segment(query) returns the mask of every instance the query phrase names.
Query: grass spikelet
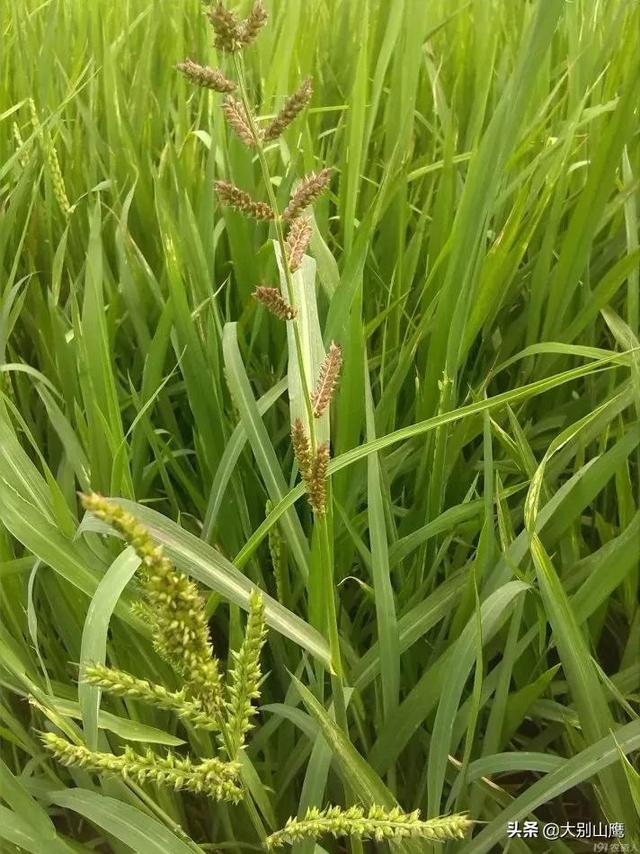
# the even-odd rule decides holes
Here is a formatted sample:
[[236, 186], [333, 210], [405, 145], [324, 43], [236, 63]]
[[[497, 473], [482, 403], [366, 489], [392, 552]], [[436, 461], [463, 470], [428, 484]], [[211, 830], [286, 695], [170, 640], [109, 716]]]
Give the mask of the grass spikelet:
[[329, 442], [324, 442], [318, 446], [316, 453], [312, 461], [307, 481], [308, 495], [310, 504], [316, 513], [322, 516], [326, 513], [327, 505], [327, 474], [330, 457]]
[[57, 202], [65, 218], [69, 218], [75, 207], [71, 205], [68, 198], [64, 181], [56, 149], [52, 139], [47, 135], [45, 144], [46, 152], [54, 194]]
[[244, 640], [239, 650], [232, 652], [234, 664], [228, 679], [228, 698], [226, 702], [227, 716], [225, 727], [225, 745], [231, 759], [236, 759], [245, 742], [246, 735], [252, 727], [251, 719], [255, 716], [256, 710], [252, 702], [260, 696], [261, 671], [260, 664], [260, 655], [266, 639], [266, 630], [263, 598], [260, 591], [253, 589], [250, 598], [250, 604]]
[[242, 33], [242, 26], [237, 16], [233, 11], [226, 8], [222, 2], [217, 2], [207, 11], [207, 16], [213, 28], [216, 38], [214, 44], [216, 49], [226, 52], [234, 52], [240, 50], [244, 44]]
[[327, 167], [316, 173], [312, 173], [304, 178], [291, 199], [289, 204], [283, 213], [283, 219], [290, 221], [294, 219], [308, 207], [315, 202], [327, 187], [334, 171], [332, 167]]
[[237, 88], [236, 83], [228, 79], [220, 70], [198, 64], [187, 58], [184, 62], [178, 63], [177, 67], [190, 82], [202, 88], [210, 89], [220, 93], [228, 93], [232, 92]]
[[221, 680], [218, 663], [213, 654], [203, 600], [194, 582], [176, 569], [171, 561], [164, 556], [163, 548], [154, 542], [145, 527], [131, 514], [118, 505], [94, 493], [81, 496], [83, 506], [99, 518], [112, 525], [136, 551], [143, 563], [142, 585], [152, 614], [154, 645], [159, 654], [183, 676], [189, 689], [201, 700], [208, 715], [215, 718], [219, 711], [221, 700]]
[[74, 745], [53, 733], [46, 733], [42, 738], [43, 744], [61, 765], [80, 768], [100, 773], [114, 774], [141, 784], [151, 782], [178, 790], [185, 790], [203, 794], [216, 800], [239, 802], [242, 792], [239, 782], [239, 765], [234, 762], [225, 762], [214, 757], [195, 764], [189, 757], [182, 757], [170, 752], [163, 757], [149, 750], [144, 754], [139, 754], [127, 747], [122, 755], [116, 755], [92, 751], [83, 746]]
[[304, 480], [308, 479], [310, 475], [313, 456], [311, 449], [310, 442], [303, 423], [301, 419], [295, 419], [291, 433], [294, 453], [301, 475]]
[[329, 406], [333, 398], [338, 381], [342, 363], [342, 349], [332, 341], [328, 352], [322, 364], [317, 384], [311, 396], [313, 405], [313, 414], [315, 418], [320, 418], [325, 412]]
[[258, 220], [272, 220], [274, 217], [274, 213], [271, 207], [266, 202], [257, 202], [246, 192], [229, 182], [223, 181], [215, 181], [215, 188], [222, 202], [251, 217]]
[[296, 118], [309, 102], [313, 93], [313, 87], [311, 78], [306, 78], [296, 92], [289, 97], [280, 111], [275, 118], [267, 127], [263, 133], [263, 139], [268, 142], [278, 138], [282, 133]]
[[312, 806], [301, 819], [290, 818], [283, 829], [268, 837], [265, 844], [268, 850], [309, 839], [315, 839], [328, 835], [338, 838], [348, 836], [380, 842], [409, 838], [421, 838], [430, 842], [443, 842], [454, 839], [464, 839], [474, 824], [465, 815], [459, 814], [422, 821], [418, 810], [407, 814], [398, 808], [389, 810], [374, 805], [366, 812], [362, 807], [354, 806], [345, 809], [331, 807], [321, 810]]
[[243, 104], [231, 95], [230, 95], [225, 98], [222, 108], [227, 121], [244, 144], [250, 147], [257, 144], [257, 140], [253, 129], [245, 108]]
[[239, 28], [239, 38], [243, 47], [248, 46], [254, 41], [267, 22], [268, 16], [263, 0], [256, 0], [248, 16]]
[[95, 664], [85, 667], [81, 678], [82, 682], [99, 688], [113, 696], [140, 701], [166, 711], [173, 712], [196, 728], [219, 731], [220, 723], [219, 717], [211, 718], [198, 698], [190, 697], [185, 689], [175, 692], [171, 692], [163, 686], [134, 676], [125, 671], [108, 667], [104, 665]]
[[29, 158], [27, 153], [24, 147], [24, 143], [18, 124], [15, 122], [12, 123], [12, 134], [16, 144], [17, 148], [20, 152], [18, 155], [18, 161], [23, 170], [27, 166]]
[[287, 257], [289, 268], [292, 272], [298, 271], [302, 263], [302, 260], [310, 242], [313, 230], [311, 222], [307, 217], [297, 217], [292, 222], [286, 241]]
[[282, 297], [278, 288], [263, 286], [258, 286], [253, 293], [254, 298], [260, 302], [273, 314], [280, 319], [286, 321], [294, 319], [296, 315], [295, 309]]

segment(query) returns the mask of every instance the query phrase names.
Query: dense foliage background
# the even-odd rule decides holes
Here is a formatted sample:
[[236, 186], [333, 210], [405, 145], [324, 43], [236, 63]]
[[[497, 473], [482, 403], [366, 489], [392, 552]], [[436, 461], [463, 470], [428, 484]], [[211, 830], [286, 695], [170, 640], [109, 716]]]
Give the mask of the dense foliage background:
[[[294, 484], [286, 393], [287, 349], [285, 329], [249, 297], [256, 285], [278, 279], [268, 230], [219, 207], [212, 181], [226, 177], [261, 196], [258, 165], [223, 124], [217, 95], [193, 90], [174, 68], [185, 57], [216, 63], [199, 3], [162, 0], [5, 0], [0, 9], [0, 613], [0, 834], [8, 851], [88, 850], [183, 850], [178, 823], [194, 843], [245, 851], [308, 804], [347, 803], [363, 780], [430, 816], [461, 808], [482, 823], [463, 851], [573, 850], [571, 841], [506, 840], [507, 820], [625, 821], [628, 842], [637, 841], [640, 651], [639, 326], [638, 175], [639, 7], [636, 1], [269, 0], [270, 24], [245, 59], [261, 113], [273, 113], [306, 73], [316, 81], [311, 108], [269, 152], [282, 199], [299, 176], [329, 164], [337, 169], [331, 192], [314, 208], [318, 306], [325, 339], [343, 345], [345, 368], [332, 420], [334, 546], [340, 637], [346, 668], [349, 733], [335, 729], [319, 644], [324, 590], [305, 502], [262, 527], [267, 499], [276, 507]], [[152, 507], [167, 519], [152, 522], [179, 565], [213, 591], [209, 602], [215, 646], [223, 658], [239, 637], [244, 590], [223, 557], [285, 607], [272, 606], [260, 724], [249, 746], [254, 814], [161, 790], [133, 791], [120, 781], [61, 768], [45, 756], [35, 729], [86, 726], [92, 701], [76, 690], [81, 644], [107, 643], [108, 658], [119, 666], [171, 685], [173, 677], [152, 651], [129, 586], [115, 607], [119, 580], [93, 594], [121, 548], [82, 523], [75, 490], [90, 488]], [[119, 751], [125, 737], [158, 746], [192, 738], [169, 716], [105, 697], [99, 722], [101, 749]], [[277, 592], [266, 530], [283, 541], [282, 588]], [[319, 709], [301, 701], [291, 671], [317, 696]]]

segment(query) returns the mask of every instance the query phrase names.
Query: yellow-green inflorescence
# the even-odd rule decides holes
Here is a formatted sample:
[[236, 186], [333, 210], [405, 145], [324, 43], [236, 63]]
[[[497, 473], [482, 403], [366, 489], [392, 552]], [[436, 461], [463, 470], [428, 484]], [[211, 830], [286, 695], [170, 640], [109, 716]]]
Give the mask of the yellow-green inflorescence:
[[266, 848], [272, 849], [288, 844], [292, 845], [306, 839], [316, 839], [323, 836], [343, 837], [347, 836], [378, 841], [387, 841], [405, 838], [420, 838], [433, 842], [442, 842], [453, 839], [463, 839], [469, 832], [474, 823], [465, 816], [460, 814], [421, 821], [419, 810], [407, 814], [397, 807], [387, 810], [380, 806], [373, 806], [365, 811], [362, 807], [354, 806], [344, 809], [333, 805], [325, 809], [310, 808], [302, 818], [290, 818], [284, 828], [266, 839]]
[[264, 606], [261, 595], [254, 591], [251, 596], [249, 614], [243, 643], [238, 651], [232, 651], [233, 666], [227, 680], [226, 717], [224, 736], [225, 747], [231, 759], [235, 759], [244, 745], [246, 734], [252, 727], [251, 719], [256, 713], [252, 701], [260, 696], [261, 671], [260, 664], [260, 654], [266, 638], [266, 629], [264, 617]]
[[43, 737], [44, 745], [61, 764], [103, 773], [115, 774], [138, 783], [150, 782], [204, 794], [216, 800], [238, 802], [242, 795], [239, 779], [239, 763], [224, 762], [217, 758], [211, 758], [195, 764], [189, 757], [181, 757], [171, 753], [161, 756], [150, 751], [140, 755], [127, 747], [122, 755], [94, 752], [83, 746], [73, 745], [65, 739], [52, 733], [46, 733]]
[[217, 800], [238, 801], [242, 794], [238, 759], [255, 713], [252, 703], [258, 698], [261, 681], [260, 656], [266, 637], [264, 606], [261, 591], [252, 591], [244, 641], [238, 651], [232, 651], [234, 664], [223, 682], [210, 640], [204, 602], [194, 582], [176, 569], [142, 523], [117, 503], [93, 493], [81, 496], [84, 507], [117, 530], [142, 559], [142, 587], [146, 596], [145, 612], [151, 623], [154, 646], [162, 657], [175, 668], [184, 681], [184, 687], [177, 692], [123, 671], [100, 664], [86, 664], [80, 673], [83, 681], [115, 696], [140, 701], [174, 713], [192, 727], [217, 731], [227, 759], [211, 758], [198, 763], [172, 753], [162, 756], [151, 751], [141, 755], [127, 748], [122, 755], [95, 752], [52, 733], [43, 735], [44, 744], [62, 764], [82, 767], [93, 771], [113, 773], [140, 783], [148, 781], [204, 794]]
[[135, 550], [142, 560], [143, 566], [142, 583], [153, 624], [154, 645], [159, 654], [173, 666], [184, 679], [187, 692], [198, 698], [207, 714], [214, 719], [220, 715], [223, 695], [219, 664], [213, 653], [203, 599], [193, 581], [183, 573], [177, 571], [173, 564], [165, 555], [162, 547], [154, 542], [147, 529], [134, 516], [119, 505], [93, 493], [81, 496], [84, 507], [96, 516], [114, 527]]
[[173, 693], [163, 686], [134, 676], [127, 672], [102, 665], [97, 664], [84, 667], [81, 681], [100, 688], [111, 695], [126, 699], [138, 700], [160, 709], [173, 712], [197, 729], [220, 730], [220, 718], [213, 718], [207, 714], [201, 701], [196, 697], [190, 697], [185, 689]]

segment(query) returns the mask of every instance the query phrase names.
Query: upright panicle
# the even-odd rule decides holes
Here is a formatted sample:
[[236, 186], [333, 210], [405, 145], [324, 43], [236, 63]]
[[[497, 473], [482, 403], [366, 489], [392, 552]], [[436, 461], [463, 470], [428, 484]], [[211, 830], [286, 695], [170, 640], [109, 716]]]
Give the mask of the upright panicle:
[[244, 45], [241, 27], [241, 23], [237, 15], [232, 11], [226, 8], [222, 2], [215, 2], [207, 12], [207, 16], [213, 28], [216, 38], [214, 44], [217, 50], [225, 52], [235, 52], [241, 49]]
[[319, 515], [324, 515], [327, 510], [327, 476], [330, 457], [329, 443], [325, 442], [318, 446], [312, 462], [307, 482], [309, 501], [314, 511]]
[[302, 260], [311, 240], [312, 232], [312, 227], [311, 222], [308, 218], [300, 216], [294, 219], [292, 223], [286, 240], [287, 260], [291, 272], [297, 271], [302, 264]]
[[312, 173], [303, 179], [294, 194], [289, 204], [283, 213], [283, 219], [290, 221], [294, 219], [308, 207], [316, 201], [328, 186], [334, 171], [330, 166], [317, 173]]
[[254, 126], [243, 104], [238, 100], [229, 94], [224, 100], [222, 108], [228, 123], [234, 130], [243, 143], [250, 147], [257, 144], [258, 138], [254, 130]]
[[256, 0], [248, 16], [239, 28], [239, 35], [243, 47], [249, 46], [257, 37], [267, 22], [268, 16], [263, 0]]
[[226, 704], [225, 747], [231, 760], [235, 760], [244, 746], [247, 733], [252, 727], [252, 719], [257, 712], [253, 703], [260, 695], [261, 672], [260, 663], [260, 655], [266, 639], [266, 631], [263, 596], [255, 589], [250, 596], [250, 604], [244, 640], [239, 650], [232, 652], [233, 666], [229, 675]]
[[296, 92], [289, 97], [280, 111], [275, 118], [267, 127], [262, 134], [265, 141], [271, 141], [278, 138], [282, 133], [296, 118], [299, 114], [307, 105], [312, 97], [313, 89], [311, 78], [306, 78]]
[[314, 418], [320, 418], [326, 411], [332, 401], [338, 381], [342, 363], [342, 350], [335, 342], [331, 342], [329, 351], [322, 364], [319, 377], [315, 388], [312, 394], [313, 412]]
[[306, 481], [310, 476], [312, 460], [312, 452], [310, 442], [303, 423], [301, 419], [296, 419], [292, 428], [292, 444], [295, 456], [302, 478]]

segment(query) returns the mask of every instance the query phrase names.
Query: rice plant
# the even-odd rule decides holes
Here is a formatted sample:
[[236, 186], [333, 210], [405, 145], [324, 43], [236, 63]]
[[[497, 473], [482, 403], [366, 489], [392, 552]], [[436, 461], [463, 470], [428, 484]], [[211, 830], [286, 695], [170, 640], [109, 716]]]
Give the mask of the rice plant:
[[349, 851], [546, 851], [639, 850], [640, 616], [638, 115], [637, 2], [340, 0], [222, 2], [7, 0], [0, 10], [0, 270], [0, 838], [2, 851], [243, 851], [290, 848], [297, 854]]

